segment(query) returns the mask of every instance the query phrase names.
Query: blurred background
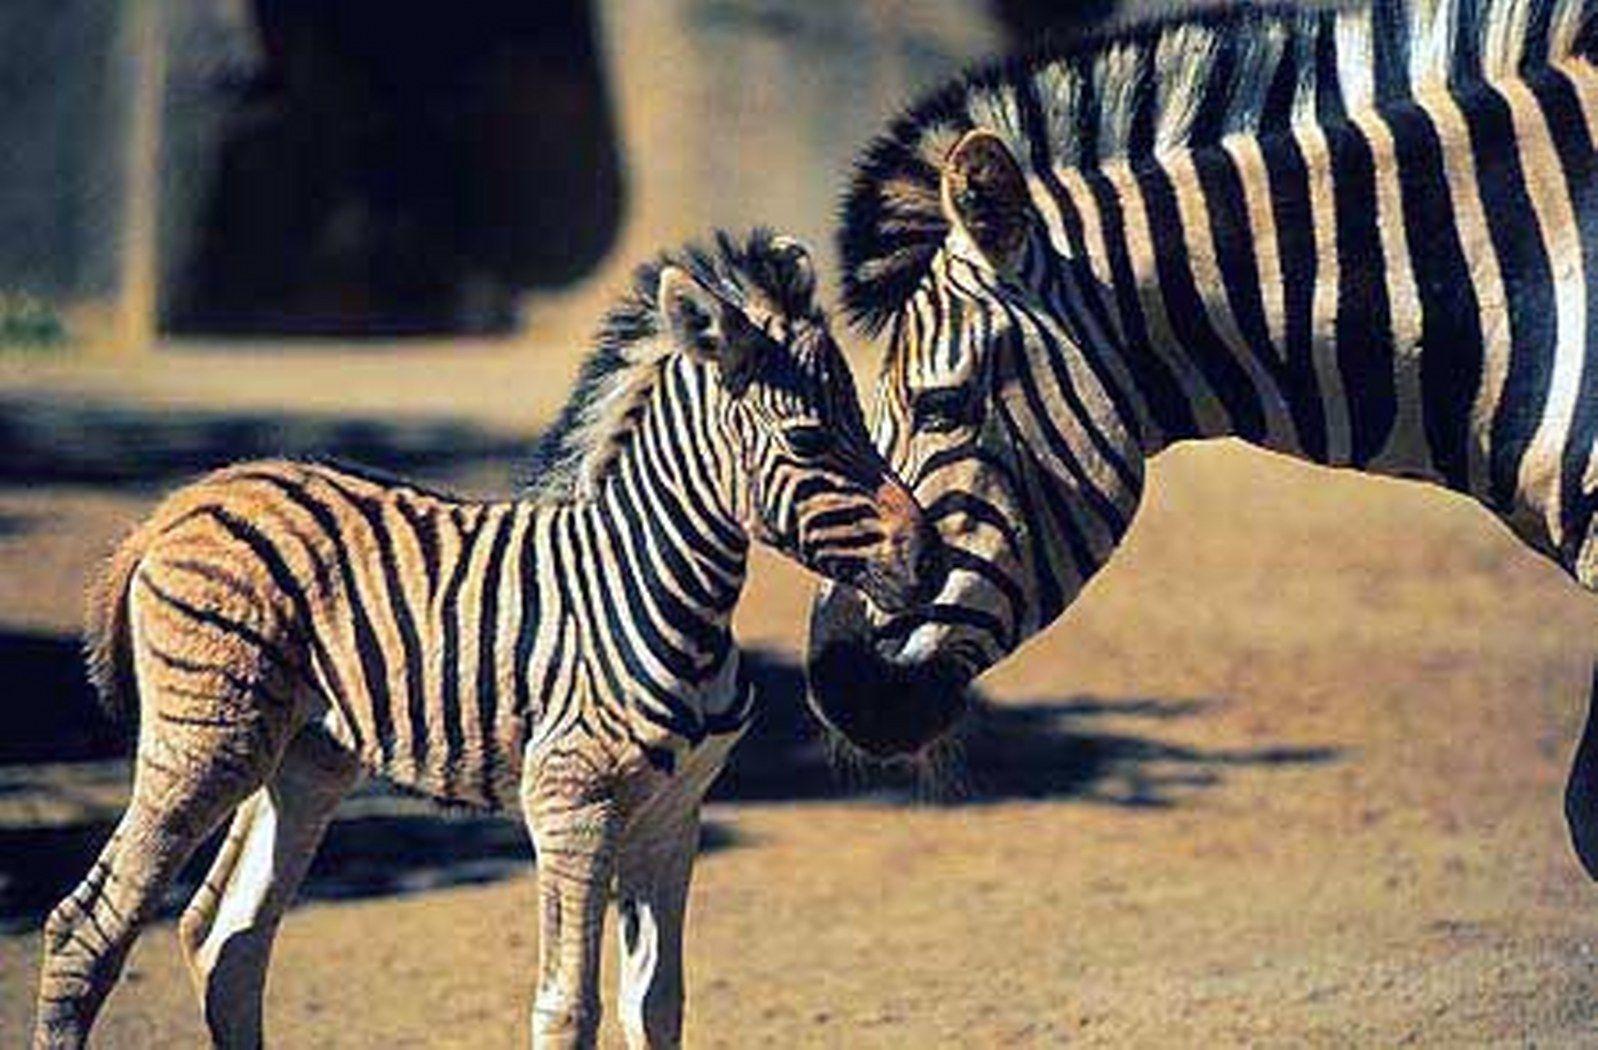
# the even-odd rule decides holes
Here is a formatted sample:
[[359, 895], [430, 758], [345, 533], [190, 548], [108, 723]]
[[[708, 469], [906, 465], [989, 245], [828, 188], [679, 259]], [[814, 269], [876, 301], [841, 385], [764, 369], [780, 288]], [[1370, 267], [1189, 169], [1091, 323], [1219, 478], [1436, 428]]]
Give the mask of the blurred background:
[[[563, 404], [600, 313], [648, 255], [714, 228], [772, 224], [810, 242], [832, 297], [834, 216], [853, 156], [904, 105], [973, 60], [1152, 11], [1154, 4], [1056, 0], [7, 0], [0, 4], [0, 753], [0, 1044], [20, 1042], [30, 1020], [40, 921], [87, 868], [127, 796], [127, 743], [99, 720], [81, 673], [77, 636], [83, 583], [116, 541], [168, 489], [216, 465], [255, 455], [339, 456], [478, 495], [513, 492], [532, 439]], [[918, 771], [836, 771], [802, 707], [801, 648], [809, 579], [759, 552], [736, 624], [764, 698], [759, 720], [713, 793], [695, 894], [688, 1039], [695, 1045], [1194, 1045], [1584, 1041], [1598, 1000], [1598, 911], [1563, 840], [1559, 788], [1583, 710], [1597, 619], [1591, 601], [1468, 504], [1421, 488], [1311, 469], [1225, 442], [1163, 454], [1126, 547], [1061, 623], [983, 681], [988, 706], [966, 733], [964, 763], [934, 786]], [[283, 1046], [475, 1046], [520, 1043], [536, 942], [525, 836], [511, 817], [439, 812], [371, 785], [344, 806], [279, 942], [267, 1012]], [[98, 1034], [106, 1047], [197, 1043], [199, 1025], [168, 925], [141, 942]], [[839, 328], [866, 390], [878, 350]]]
[[447, 15], [437, 4], [375, 0], [189, 0], [183, 3], [14, 0], [0, 15], [6, 158], [0, 181], [0, 290], [33, 298], [55, 321], [49, 332], [79, 344], [113, 342], [135, 353], [153, 342], [218, 336], [516, 335], [548, 290], [578, 285], [623, 260], [716, 223], [773, 222], [823, 240], [843, 164], [883, 114], [974, 55], [1108, 16], [1111, 4], [967, 0], [807, 4], [781, 0], [543, 0], [476, 0]]

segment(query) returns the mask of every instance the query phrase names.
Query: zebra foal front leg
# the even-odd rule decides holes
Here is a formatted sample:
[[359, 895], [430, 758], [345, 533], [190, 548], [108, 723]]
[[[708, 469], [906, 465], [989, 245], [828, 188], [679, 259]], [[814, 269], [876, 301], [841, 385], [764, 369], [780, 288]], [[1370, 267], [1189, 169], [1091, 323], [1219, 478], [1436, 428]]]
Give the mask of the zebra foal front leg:
[[531, 1042], [536, 1049], [595, 1046], [601, 1013], [598, 986], [601, 939], [621, 822], [613, 778], [607, 775], [603, 764], [574, 744], [528, 755], [523, 777], [522, 802], [536, 857], [540, 917], [537, 991], [531, 1019]]

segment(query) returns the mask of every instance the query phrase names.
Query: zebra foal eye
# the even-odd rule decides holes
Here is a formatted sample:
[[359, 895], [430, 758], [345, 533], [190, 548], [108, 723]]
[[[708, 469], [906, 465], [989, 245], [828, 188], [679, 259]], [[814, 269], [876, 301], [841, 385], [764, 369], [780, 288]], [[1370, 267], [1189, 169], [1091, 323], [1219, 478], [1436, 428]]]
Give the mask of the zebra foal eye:
[[784, 435], [787, 443], [794, 453], [802, 457], [809, 458], [821, 456], [833, 445], [833, 434], [821, 425], [804, 424], [788, 428]]
[[915, 396], [912, 405], [915, 429], [936, 432], [950, 431], [968, 423], [971, 415], [971, 401], [965, 387], [944, 387], [925, 390]]

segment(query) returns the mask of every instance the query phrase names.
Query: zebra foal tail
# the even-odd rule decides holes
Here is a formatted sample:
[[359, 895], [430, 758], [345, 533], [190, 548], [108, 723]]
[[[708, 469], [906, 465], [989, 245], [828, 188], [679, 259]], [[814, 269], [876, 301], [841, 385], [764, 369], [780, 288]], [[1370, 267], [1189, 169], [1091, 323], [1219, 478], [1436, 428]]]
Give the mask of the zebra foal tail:
[[124, 538], [91, 581], [87, 589], [83, 641], [87, 675], [97, 695], [100, 707], [110, 721], [131, 734], [137, 720], [137, 690], [129, 635], [128, 594], [133, 575], [149, 545], [150, 531], [146, 523], [138, 527]]

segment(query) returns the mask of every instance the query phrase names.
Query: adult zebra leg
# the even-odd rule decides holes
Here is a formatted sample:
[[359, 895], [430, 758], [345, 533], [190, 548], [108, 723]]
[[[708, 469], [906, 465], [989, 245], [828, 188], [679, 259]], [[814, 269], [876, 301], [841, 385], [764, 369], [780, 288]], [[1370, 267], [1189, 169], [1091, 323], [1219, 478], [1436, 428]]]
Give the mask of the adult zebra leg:
[[621, 821], [618, 802], [612, 790], [616, 778], [600, 763], [569, 741], [544, 753], [530, 752], [523, 773], [522, 802], [536, 856], [540, 915], [538, 984], [531, 1022], [531, 1037], [534, 1048], [594, 1047], [601, 1014], [598, 980], [604, 913], [614, 872], [616, 844]]
[[685, 912], [699, 829], [699, 803], [695, 798], [689, 806], [671, 812], [646, 814], [629, 832], [618, 859], [617, 894], [621, 953], [619, 1013], [629, 1047], [675, 1047], [680, 1046], [684, 998], [682, 954]]
[[337, 805], [359, 779], [359, 760], [335, 742], [321, 725], [305, 726], [290, 742], [271, 780], [241, 805], [210, 872], [183, 915], [179, 930], [186, 961], [214, 1046], [257, 1048], [262, 1044], [264, 988], [272, 944], [282, 916], [293, 899]]
[[1593, 879], [1598, 880], [1598, 662], [1595, 662], [1586, 723], [1567, 782], [1565, 808], [1567, 823], [1574, 848], [1584, 868]]

